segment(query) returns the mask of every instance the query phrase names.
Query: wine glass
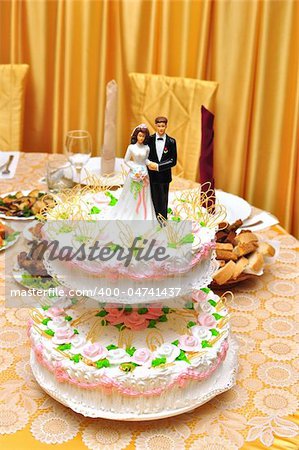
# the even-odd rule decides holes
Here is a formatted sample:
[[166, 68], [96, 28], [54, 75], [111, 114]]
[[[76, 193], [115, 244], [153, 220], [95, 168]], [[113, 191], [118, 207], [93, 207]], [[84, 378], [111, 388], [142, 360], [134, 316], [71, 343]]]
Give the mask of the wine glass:
[[90, 158], [91, 154], [91, 150], [92, 144], [91, 136], [88, 131], [82, 130], [73, 130], [68, 132], [67, 131], [65, 146], [66, 144], [66, 152], [69, 160], [75, 169], [77, 174], [77, 180], [80, 184], [81, 178], [82, 169], [86, 164]]

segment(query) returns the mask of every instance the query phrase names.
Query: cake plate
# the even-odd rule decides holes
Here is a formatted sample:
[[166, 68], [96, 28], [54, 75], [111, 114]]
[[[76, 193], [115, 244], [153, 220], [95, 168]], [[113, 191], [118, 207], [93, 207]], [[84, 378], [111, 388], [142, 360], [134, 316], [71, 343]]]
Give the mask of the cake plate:
[[144, 414], [132, 413], [100, 409], [96, 409], [82, 400], [82, 396], [78, 397], [77, 393], [73, 386], [67, 385], [68, 394], [64, 388], [65, 384], [56, 380], [53, 374], [43, 367], [37, 360], [33, 350], [31, 350], [30, 364], [34, 375], [41, 388], [56, 400], [75, 411], [87, 417], [127, 421], [141, 421], [161, 419], [178, 415], [192, 410], [211, 400], [214, 397], [232, 388], [236, 384], [237, 364], [237, 344], [234, 338], [230, 338], [228, 351], [224, 361], [209, 378], [198, 383], [198, 388], [193, 397], [185, 400], [184, 406], [172, 409], [163, 410], [158, 412], [151, 412]]

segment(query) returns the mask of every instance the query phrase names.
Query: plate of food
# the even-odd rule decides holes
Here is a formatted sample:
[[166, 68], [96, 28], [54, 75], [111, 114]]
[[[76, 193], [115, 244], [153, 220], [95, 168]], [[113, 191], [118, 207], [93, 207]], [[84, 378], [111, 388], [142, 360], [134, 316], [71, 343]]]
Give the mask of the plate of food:
[[25, 239], [29, 241], [42, 240], [42, 235], [41, 231], [44, 224], [45, 223], [34, 220], [26, 226], [23, 230], [23, 235]]
[[23, 286], [28, 288], [35, 289], [44, 290], [53, 289], [60, 285], [58, 281], [48, 274], [47, 270], [45, 267], [43, 260], [40, 255], [40, 249], [37, 247], [36, 251], [30, 252], [22, 251], [18, 256], [17, 260], [17, 264], [13, 267], [13, 276], [16, 281]]
[[244, 230], [240, 229], [243, 223], [242, 220], [238, 220], [232, 224], [226, 222], [219, 224], [219, 230], [216, 234], [216, 259], [219, 264], [219, 268], [213, 275], [213, 280], [211, 287], [220, 289], [228, 288], [242, 281], [260, 276], [263, 274], [265, 264], [273, 262], [277, 256], [279, 249], [277, 241], [261, 241], [257, 235], [248, 229]]
[[20, 231], [19, 233], [14, 227], [6, 225], [4, 222], [0, 221], [0, 251], [4, 250], [14, 245], [18, 239], [20, 235]]
[[[31, 220], [35, 218], [36, 214], [38, 214], [45, 205], [42, 198], [47, 194], [36, 189], [33, 190], [17, 191], [4, 194], [0, 195], [0, 218], [10, 219], [17, 220]], [[47, 202], [51, 201], [47, 198]]]

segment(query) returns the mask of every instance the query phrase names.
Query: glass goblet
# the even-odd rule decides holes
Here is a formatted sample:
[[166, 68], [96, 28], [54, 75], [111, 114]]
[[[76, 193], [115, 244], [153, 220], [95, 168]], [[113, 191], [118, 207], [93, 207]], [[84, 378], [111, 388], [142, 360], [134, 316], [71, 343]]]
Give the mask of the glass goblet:
[[81, 181], [81, 175], [83, 167], [85, 166], [90, 158], [92, 150], [92, 143], [91, 136], [88, 131], [82, 130], [74, 130], [67, 132], [65, 145], [66, 147], [66, 153], [69, 160], [75, 169], [77, 176], [77, 182], [80, 183]]

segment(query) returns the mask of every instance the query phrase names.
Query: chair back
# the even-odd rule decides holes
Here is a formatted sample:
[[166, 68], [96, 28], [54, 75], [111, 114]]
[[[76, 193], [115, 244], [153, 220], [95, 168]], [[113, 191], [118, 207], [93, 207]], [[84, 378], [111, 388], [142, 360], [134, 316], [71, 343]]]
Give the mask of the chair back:
[[168, 119], [168, 127], [166, 133], [177, 140], [178, 160], [177, 164], [173, 171], [173, 175], [179, 175], [194, 181], [198, 180], [198, 165], [201, 149], [202, 130], [201, 129], [201, 106], [204, 105], [208, 110], [213, 112], [215, 107], [215, 99], [218, 83], [213, 81], [206, 81], [187, 78], [137, 73], [129, 73], [131, 88], [131, 101], [133, 116], [133, 120], [132, 127], [139, 123], [145, 123], [149, 125], [154, 129], [154, 121], [156, 116], [166, 116]]
[[27, 64], [9, 64], [7, 65], [0, 65], [0, 151], [20, 151], [22, 148], [23, 130], [24, 104], [26, 79], [29, 67]]

